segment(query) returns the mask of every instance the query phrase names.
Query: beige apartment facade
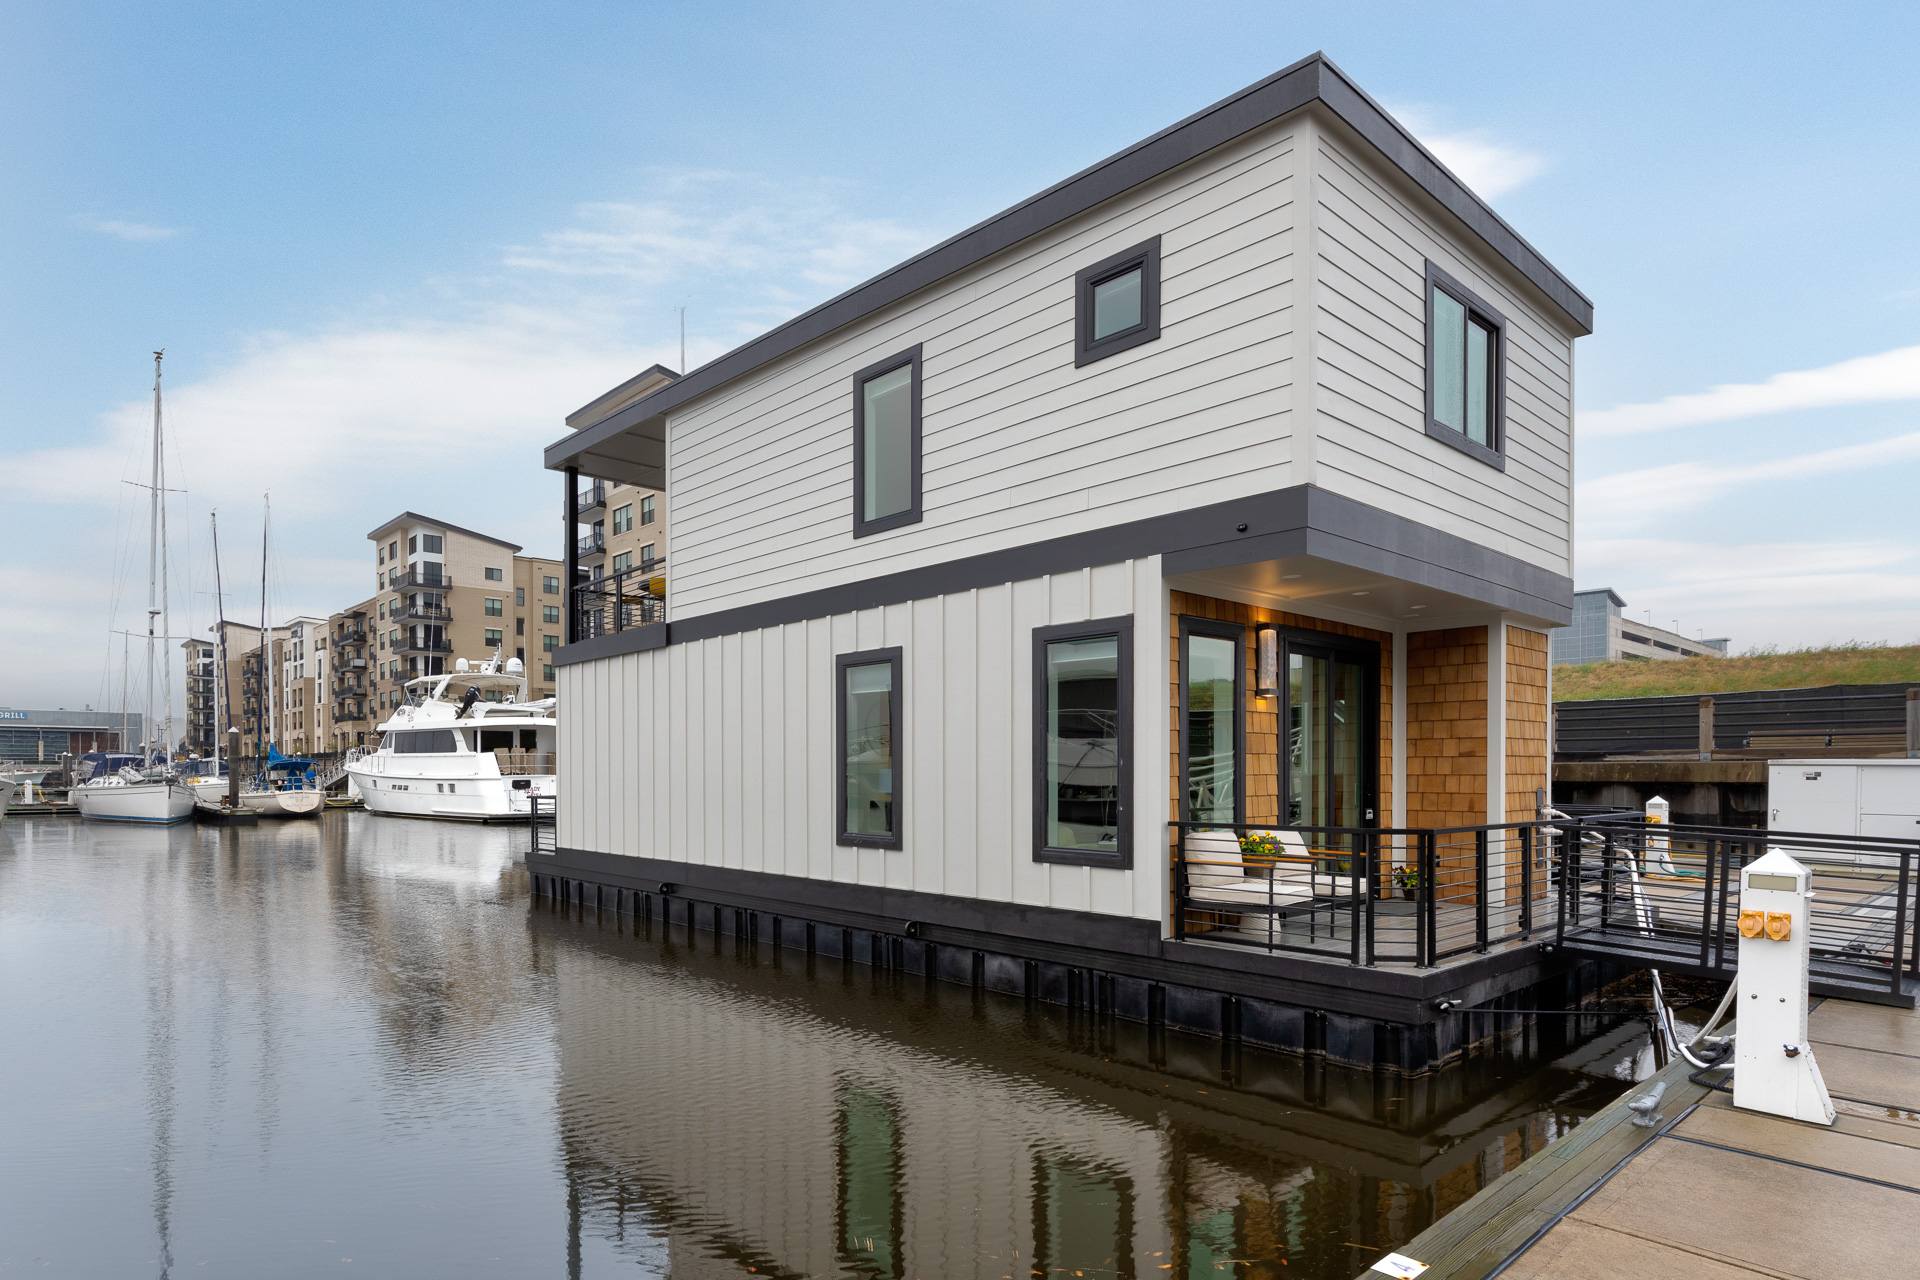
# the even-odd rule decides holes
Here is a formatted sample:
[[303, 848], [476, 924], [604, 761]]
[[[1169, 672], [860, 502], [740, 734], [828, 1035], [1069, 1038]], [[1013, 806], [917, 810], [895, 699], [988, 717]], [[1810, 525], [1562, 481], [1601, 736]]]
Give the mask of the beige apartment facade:
[[[665, 598], [667, 496], [664, 490], [592, 478], [574, 493], [578, 577], [588, 583], [625, 573], [635, 573], [651, 582], [651, 589], [637, 584], [622, 596], [650, 594], [655, 598]], [[656, 364], [569, 415], [568, 426], [577, 427], [602, 420], [677, 379], [676, 373]]]
[[367, 535], [374, 544], [377, 593], [371, 600], [372, 614], [365, 620], [369, 734], [404, 700], [405, 681], [450, 670], [457, 658], [480, 661], [498, 654], [524, 662], [531, 700], [553, 694], [551, 654], [560, 646], [561, 562], [521, 555], [519, 545], [411, 512], [404, 512]]

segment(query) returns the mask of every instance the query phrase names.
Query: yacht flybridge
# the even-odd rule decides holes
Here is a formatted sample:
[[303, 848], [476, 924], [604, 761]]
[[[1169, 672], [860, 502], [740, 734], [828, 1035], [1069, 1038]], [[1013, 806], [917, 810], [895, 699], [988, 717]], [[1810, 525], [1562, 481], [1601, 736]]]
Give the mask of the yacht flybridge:
[[526, 819], [532, 814], [532, 797], [555, 795], [555, 722], [553, 698], [522, 702], [527, 685], [520, 660], [496, 657], [472, 666], [461, 658], [450, 672], [416, 678], [407, 682], [408, 700], [377, 728], [383, 736], [378, 750], [349, 755], [346, 771], [370, 812], [388, 815], [487, 821]]

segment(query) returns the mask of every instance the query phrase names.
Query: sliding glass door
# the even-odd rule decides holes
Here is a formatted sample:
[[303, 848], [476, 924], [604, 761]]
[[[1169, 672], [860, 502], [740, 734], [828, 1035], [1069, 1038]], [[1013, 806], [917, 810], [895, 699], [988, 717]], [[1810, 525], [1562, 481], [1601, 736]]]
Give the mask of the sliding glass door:
[[1375, 699], [1377, 655], [1342, 645], [1318, 643], [1297, 633], [1286, 636], [1286, 677], [1285, 824], [1292, 826], [1362, 827], [1376, 825], [1373, 740], [1377, 718]]

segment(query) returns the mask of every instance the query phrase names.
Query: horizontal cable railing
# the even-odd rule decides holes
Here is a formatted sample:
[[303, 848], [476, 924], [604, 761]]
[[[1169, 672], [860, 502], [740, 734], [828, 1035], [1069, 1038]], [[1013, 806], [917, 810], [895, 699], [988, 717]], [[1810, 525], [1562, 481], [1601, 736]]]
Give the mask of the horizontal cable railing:
[[1920, 979], [1920, 903], [1914, 877], [1920, 870], [1920, 840], [1650, 823], [1639, 813], [1572, 818], [1560, 839], [1565, 861], [1555, 934], [1562, 940], [1639, 957], [1650, 963], [1684, 964], [1717, 974], [1731, 974], [1737, 963], [1741, 871], [1771, 850], [1782, 851], [1809, 869], [1814, 892], [1808, 919], [1813, 978], [1833, 983], [1881, 987], [1898, 996], [1907, 981]]
[[1541, 822], [1444, 829], [1394, 829], [1173, 823], [1175, 937], [1341, 960], [1354, 965], [1399, 964], [1429, 966], [1459, 955], [1532, 939], [1552, 923], [1557, 833]]
[[575, 640], [584, 640], [666, 620], [664, 559], [656, 559], [600, 578], [581, 581], [574, 586], [572, 596], [575, 619]]
[[534, 853], [554, 853], [557, 844], [556, 797], [551, 796], [535, 795], [530, 798], [530, 851]]

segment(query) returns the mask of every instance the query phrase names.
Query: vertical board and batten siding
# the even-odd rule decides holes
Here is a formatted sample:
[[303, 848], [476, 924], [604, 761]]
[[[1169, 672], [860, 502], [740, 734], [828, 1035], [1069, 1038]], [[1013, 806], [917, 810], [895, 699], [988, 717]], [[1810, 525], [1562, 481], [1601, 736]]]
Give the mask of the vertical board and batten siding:
[[[681, 618], [1297, 484], [1291, 435], [1297, 118], [1257, 131], [691, 404], [670, 417], [668, 469], [675, 518], [670, 532], [675, 616]], [[923, 522], [856, 541], [852, 536], [851, 374], [915, 344], [922, 346]], [[1074, 367], [1074, 272], [1155, 235], [1161, 236], [1161, 338], [1081, 368]]]
[[[1167, 798], [1155, 781], [1171, 722], [1164, 691], [1166, 591], [1157, 556], [565, 666], [559, 670], [558, 840], [562, 847], [1159, 921], [1165, 917]], [[1134, 869], [1126, 872], [1037, 863], [1032, 860], [1032, 632], [1045, 625], [1133, 615]], [[839, 653], [903, 647], [902, 761], [905, 838], [901, 851], [845, 847], [835, 844], [834, 658]]]
[[[1526, 289], [1443, 225], [1442, 216], [1403, 182], [1393, 181], [1338, 130], [1319, 126], [1314, 132], [1312, 191], [1315, 349], [1312, 374], [1315, 432], [1311, 483], [1562, 574], [1571, 573], [1571, 426], [1573, 338]], [[1506, 316], [1506, 469], [1504, 473], [1425, 435], [1425, 263], [1430, 258]]]

